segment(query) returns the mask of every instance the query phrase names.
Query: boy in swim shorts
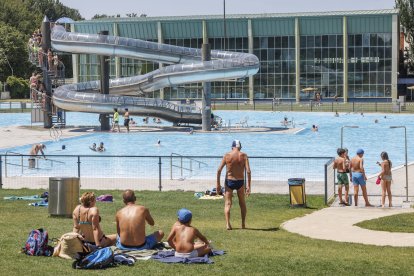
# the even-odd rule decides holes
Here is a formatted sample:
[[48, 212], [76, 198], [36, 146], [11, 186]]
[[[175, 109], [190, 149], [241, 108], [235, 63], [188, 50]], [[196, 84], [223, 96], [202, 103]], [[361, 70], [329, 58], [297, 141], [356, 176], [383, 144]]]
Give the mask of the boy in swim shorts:
[[[191, 226], [192, 217], [192, 213], [188, 209], [182, 208], [177, 213], [178, 218], [177, 222], [173, 225], [170, 233], [167, 240], [169, 244], [175, 251], [175, 257], [188, 258], [196, 257], [200, 257], [210, 253], [211, 249], [209, 245], [209, 241], [196, 228]], [[203, 242], [195, 242], [196, 237]]]
[[[338, 193], [340, 204], [343, 205], [349, 206], [348, 200], [349, 186], [349, 181], [347, 173], [346, 162], [346, 155], [345, 157], [346, 152], [344, 149], [340, 148], [337, 151], [338, 157], [335, 159], [334, 164], [334, 169], [337, 169], [337, 175]], [[343, 201], [342, 194], [343, 186], [345, 186], [345, 201]]]
[[358, 149], [357, 151], [357, 155], [351, 159], [351, 166], [352, 180], [354, 187], [354, 196], [355, 206], [358, 206], [358, 198], [359, 186], [361, 186], [361, 188], [366, 207], [370, 207], [374, 206], [370, 204], [368, 200], [366, 187], [366, 183], [367, 177], [366, 178], [363, 162], [364, 149]]

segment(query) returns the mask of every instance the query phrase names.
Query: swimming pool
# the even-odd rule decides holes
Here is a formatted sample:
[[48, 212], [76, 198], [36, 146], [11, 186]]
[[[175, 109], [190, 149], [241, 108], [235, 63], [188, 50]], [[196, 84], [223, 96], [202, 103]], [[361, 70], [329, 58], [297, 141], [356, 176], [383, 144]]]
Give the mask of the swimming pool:
[[[140, 155], [165, 156], [174, 153], [191, 156], [221, 156], [229, 150], [233, 139], [238, 139], [242, 141], [243, 150], [251, 156], [287, 157], [320, 156], [335, 156], [340, 143], [342, 126], [359, 126], [359, 128], [343, 128], [343, 135], [344, 146], [348, 148], [352, 158], [358, 148], [363, 148], [365, 152], [365, 164], [368, 174], [376, 173], [379, 168], [374, 162], [381, 160], [379, 156], [382, 151], [387, 151], [395, 166], [403, 164], [404, 160], [404, 129], [390, 129], [389, 126], [402, 125], [407, 126], [407, 136], [409, 140], [414, 134], [414, 115], [386, 114], [342, 114], [335, 118], [333, 113], [310, 113], [243, 111], [217, 111], [213, 112], [232, 125], [247, 117], [249, 126], [260, 126], [279, 127], [285, 115], [289, 120], [293, 120], [297, 128], [303, 128], [303, 130], [295, 134], [214, 132], [189, 134], [172, 132], [96, 133], [68, 139], [63, 139], [58, 142], [47, 141], [47, 154], [90, 155], [100, 155], [88, 149], [90, 144], [104, 142], [107, 150], [105, 155]], [[69, 112], [67, 116], [67, 125], [98, 125], [97, 114], [75, 113]], [[3, 114], [0, 126], [9, 125], [30, 125], [30, 114], [24, 113]], [[25, 154], [29, 153], [30, 145], [8, 149]], [[414, 149], [408, 147], [408, 160], [414, 160]], [[319, 126], [319, 132], [312, 132], [311, 127], [314, 123]], [[141, 125], [142, 118], [135, 117], [136, 121]], [[65, 151], [60, 151], [63, 144], [67, 147]], [[161, 146], [157, 146], [157, 140], [161, 140]], [[313, 170], [305, 167], [299, 170]], [[171, 125], [165, 122], [161, 125]], [[150, 124], [155, 125], [150, 119]]]

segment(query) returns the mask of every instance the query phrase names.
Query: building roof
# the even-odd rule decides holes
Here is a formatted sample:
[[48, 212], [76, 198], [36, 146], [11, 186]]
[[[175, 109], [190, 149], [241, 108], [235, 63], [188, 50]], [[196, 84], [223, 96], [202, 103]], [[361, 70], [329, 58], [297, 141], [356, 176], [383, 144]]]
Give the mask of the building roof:
[[[274, 13], [252, 14], [226, 14], [226, 19], [254, 19], [277, 18], [311, 17], [340, 16], [358, 16], [383, 15], [398, 14], [400, 10], [396, 9], [385, 9], [381, 10], [367, 10], [345, 11], [310, 12], [290, 13]], [[74, 22], [74, 24], [90, 23], [97, 22], [95, 23], [104, 22], [143, 22], [166, 21], [177, 21], [200, 20], [213, 20], [222, 19], [224, 15], [220, 14], [218, 15], [201, 15], [179, 16], [150, 17], [118, 17], [104, 18]]]

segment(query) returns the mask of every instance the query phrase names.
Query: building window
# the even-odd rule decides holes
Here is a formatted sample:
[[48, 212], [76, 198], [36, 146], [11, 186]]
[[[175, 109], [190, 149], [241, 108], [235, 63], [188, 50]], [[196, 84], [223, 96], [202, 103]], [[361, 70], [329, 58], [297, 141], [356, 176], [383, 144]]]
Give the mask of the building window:
[[391, 74], [392, 70], [391, 66], [392, 52], [391, 33], [370, 33], [368, 34], [356, 34], [348, 35], [348, 66], [349, 72], [348, 76], [349, 92], [349, 98], [366, 98], [391, 97]]
[[[343, 43], [343, 35], [323, 35], [321, 36], [301, 36], [300, 41], [306, 41], [306, 44], [301, 42], [300, 83], [300, 98], [303, 100], [315, 98], [315, 94], [318, 93], [324, 98], [343, 97], [343, 51], [342, 47]], [[312, 88], [315, 90], [303, 90], [306, 88]]]

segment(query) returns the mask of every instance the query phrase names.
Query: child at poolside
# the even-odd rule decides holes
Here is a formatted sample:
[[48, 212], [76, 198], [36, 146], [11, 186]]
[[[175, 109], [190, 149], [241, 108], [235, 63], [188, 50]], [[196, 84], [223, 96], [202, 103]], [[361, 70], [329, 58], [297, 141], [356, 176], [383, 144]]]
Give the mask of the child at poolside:
[[[196, 228], [191, 226], [192, 214], [188, 209], [183, 208], [177, 212], [178, 220], [172, 227], [171, 231], [168, 237], [168, 242], [171, 247], [175, 249], [175, 256], [178, 257], [185, 258], [198, 257], [203, 256], [211, 252], [211, 248], [209, 245], [209, 241]], [[200, 239], [203, 242], [193, 242], [196, 238]]]

